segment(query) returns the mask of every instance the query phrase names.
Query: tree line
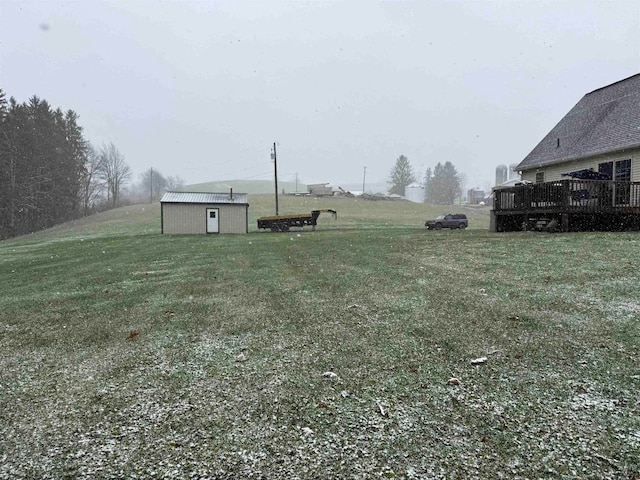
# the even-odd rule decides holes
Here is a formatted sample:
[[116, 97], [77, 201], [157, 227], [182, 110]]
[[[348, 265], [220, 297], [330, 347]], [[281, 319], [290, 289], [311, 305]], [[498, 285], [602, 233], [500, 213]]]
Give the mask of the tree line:
[[[455, 199], [461, 196], [464, 179], [464, 175], [458, 172], [454, 166], [449, 160], [444, 163], [438, 162], [434, 168], [427, 168], [421, 183], [425, 189], [425, 203], [444, 204], [449, 205], [453, 204]], [[389, 194], [405, 195], [405, 187], [417, 181], [414, 171], [407, 157], [400, 155], [390, 173], [389, 182]]]
[[[121, 205], [123, 201], [122, 195], [132, 176], [132, 171], [125, 161], [124, 156], [112, 142], [96, 148], [84, 138], [82, 128], [78, 122], [78, 115], [72, 110], [63, 111], [59, 108], [53, 109], [47, 101], [34, 96], [24, 103], [19, 103], [12, 97], [7, 101], [4, 91], [0, 88], [0, 240], [28, 233], [52, 226], [62, 222]], [[159, 172], [155, 172], [156, 198], [151, 194], [150, 200], [157, 200], [160, 190], [169, 183]], [[173, 185], [181, 183], [179, 179], [173, 178]], [[134, 189], [130, 194], [132, 200], [136, 197]]]

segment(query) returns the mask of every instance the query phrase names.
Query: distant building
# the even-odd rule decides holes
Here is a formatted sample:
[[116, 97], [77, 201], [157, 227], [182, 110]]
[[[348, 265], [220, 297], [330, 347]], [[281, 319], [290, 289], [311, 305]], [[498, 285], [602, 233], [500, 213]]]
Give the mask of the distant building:
[[417, 203], [424, 203], [425, 199], [425, 186], [421, 184], [415, 183], [405, 186], [405, 199], [412, 202]]
[[318, 196], [333, 196], [333, 188], [327, 183], [323, 183], [321, 184], [313, 184], [307, 185], [307, 191], [309, 195]]
[[232, 233], [241, 234], [248, 233], [248, 210], [247, 193], [227, 193], [170, 192], [164, 194], [161, 200], [161, 233], [166, 234], [196, 234], [219, 233]]
[[505, 165], [499, 165], [496, 169], [495, 185], [499, 185], [509, 180], [508, 175], [508, 167]]
[[486, 195], [485, 191], [475, 188], [473, 188], [468, 190], [467, 194], [468, 202], [471, 205], [477, 205], [481, 203], [485, 199]]

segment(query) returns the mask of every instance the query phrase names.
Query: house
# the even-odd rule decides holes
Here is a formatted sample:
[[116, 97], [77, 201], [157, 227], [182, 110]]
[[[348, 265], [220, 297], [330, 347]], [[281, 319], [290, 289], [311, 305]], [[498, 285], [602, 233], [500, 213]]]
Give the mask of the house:
[[640, 181], [640, 73], [633, 76], [586, 94], [525, 158], [516, 168], [522, 175], [522, 179], [538, 183], [561, 180], [563, 175], [571, 172], [583, 170], [592, 170], [608, 175], [610, 179], [622, 181]]
[[515, 168], [521, 175], [523, 185], [494, 188], [494, 204], [491, 227], [494, 231], [516, 230], [529, 223], [538, 225], [557, 220], [563, 231], [598, 228], [632, 227], [640, 223], [640, 73], [630, 77], [586, 94]]
[[232, 233], [243, 234], [248, 232], [248, 209], [247, 194], [243, 193], [237, 194], [231, 190], [227, 193], [185, 192], [166, 192], [161, 199], [161, 233], [166, 234], [194, 234], [217, 233]]

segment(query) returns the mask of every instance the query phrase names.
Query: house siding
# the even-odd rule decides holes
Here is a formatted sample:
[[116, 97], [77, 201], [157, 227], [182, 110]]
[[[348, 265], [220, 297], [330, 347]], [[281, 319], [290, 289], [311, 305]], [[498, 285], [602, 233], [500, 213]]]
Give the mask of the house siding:
[[232, 204], [202, 204], [180, 203], [163, 203], [162, 208], [162, 231], [166, 234], [206, 234], [206, 208], [219, 208], [219, 233], [243, 234], [248, 232], [247, 219], [247, 213], [248, 205]]
[[522, 180], [533, 182], [535, 183], [537, 173], [544, 172], [544, 182], [561, 180], [567, 178], [562, 176], [562, 174], [583, 169], [592, 169], [598, 172], [598, 164], [606, 162], [631, 159], [631, 182], [640, 182], [640, 148], [626, 151], [580, 159], [522, 171]]

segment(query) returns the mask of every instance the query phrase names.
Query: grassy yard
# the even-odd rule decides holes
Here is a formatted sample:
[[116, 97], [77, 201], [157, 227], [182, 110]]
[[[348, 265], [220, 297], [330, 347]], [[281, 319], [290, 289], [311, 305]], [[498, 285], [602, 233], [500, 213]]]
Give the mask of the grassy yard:
[[[162, 236], [158, 205], [132, 206], [0, 244], [0, 479], [61, 478], [356, 478], [487, 479], [491, 478], [640, 479], [640, 236], [636, 233], [489, 233], [487, 211], [351, 199], [280, 197], [280, 213], [307, 212], [314, 208], [336, 208], [339, 219], [321, 216], [317, 231], [257, 232], [254, 219], [273, 212], [272, 196], [250, 196], [250, 234], [234, 236]], [[471, 220], [466, 231], [425, 231], [424, 219], [449, 210], [463, 210]]]

